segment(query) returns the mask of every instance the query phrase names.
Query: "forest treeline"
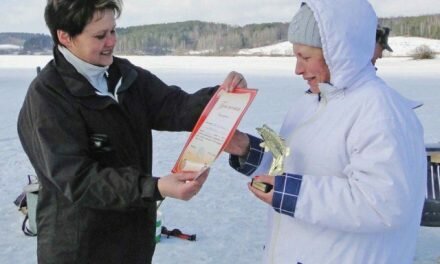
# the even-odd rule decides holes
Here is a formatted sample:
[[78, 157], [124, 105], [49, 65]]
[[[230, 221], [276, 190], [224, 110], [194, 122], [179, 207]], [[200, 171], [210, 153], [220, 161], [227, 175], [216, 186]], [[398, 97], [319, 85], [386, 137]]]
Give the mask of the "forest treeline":
[[205, 55], [231, 54], [237, 52], [239, 49], [259, 47], [285, 41], [288, 28], [288, 23], [276, 23], [254, 24], [248, 25], [241, 27], [215, 23], [209, 23], [197, 21], [183, 22], [149, 25], [135, 27], [123, 28], [118, 29], [118, 34], [119, 38], [116, 52], [124, 54], [156, 54], [160, 55], [171, 54], [186, 54], [190, 51], [195, 51]]
[[407, 36], [428, 38], [435, 39], [440, 39], [440, 14], [435, 15], [430, 15], [411, 17], [380, 18], [379, 21], [380, 24], [392, 28], [391, 35], [394, 36]]
[[[185, 55], [189, 54], [210, 55], [229, 55], [234, 54], [241, 49], [259, 47], [279, 43], [287, 40], [288, 23], [273, 23], [253, 24], [242, 26], [235, 26], [224, 24], [195, 21], [135, 26], [124, 28], [117, 28], [118, 42], [116, 49], [116, 54], [133, 55]], [[383, 18], [379, 20], [381, 24], [390, 27], [392, 36], [411, 36], [440, 39], [440, 14], [412, 17], [405, 17]], [[42, 34], [20, 33], [0, 33], [0, 44], [12, 44], [22, 47], [18, 54], [33, 54], [50, 53], [52, 48], [52, 41], [49, 35]], [[8, 52], [3, 49], [3, 53]]]

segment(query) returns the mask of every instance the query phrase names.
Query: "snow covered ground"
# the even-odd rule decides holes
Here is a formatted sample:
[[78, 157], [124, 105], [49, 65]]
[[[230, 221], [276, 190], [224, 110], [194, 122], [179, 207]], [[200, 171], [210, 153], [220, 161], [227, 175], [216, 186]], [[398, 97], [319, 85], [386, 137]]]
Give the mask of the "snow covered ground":
[[[260, 263], [263, 242], [267, 207], [249, 193], [246, 184], [249, 179], [229, 169], [226, 155], [222, 155], [212, 168], [209, 179], [197, 197], [188, 202], [169, 199], [165, 200], [161, 208], [164, 225], [168, 228], [178, 228], [186, 233], [197, 234], [197, 241], [193, 242], [172, 238], [163, 238], [157, 247], [154, 263], [162, 264], [185, 263], [240, 264]], [[255, 128], [265, 123], [278, 130], [284, 115], [291, 103], [302, 93], [306, 86], [303, 80], [293, 74], [294, 57], [143, 57], [128, 57], [131, 61], [150, 70], [166, 82], [178, 85], [189, 91], [194, 91], [199, 88], [221, 83], [226, 75], [231, 70], [242, 72], [246, 77], [250, 87], [259, 89], [258, 95], [240, 125], [240, 129], [249, 132], [255, 132]], [[36, 264], [36, 239], [23, 236], [20, 228], [23, 217], [12, 203], [26, 182], [26, 175], [34, 172], [21, 148], [16, 131], [16, 119], [29, 83], [35, 75], [35, 67], [44, 65], [50, 58], [46, 56], [0, 56], [0, 91], [2, 95], [0, 105], [0, 194], [0, 263]], [[424, 106], [416, 110], [425, 128], [425, 142], [430, 143], [440, 142], [440, 64], [440, 58], [424, 61], [416, 61], [405, 58], [386, 58], [378, 61], [379, 74], [392, 86], [409, 98], [424, 102]], [[154, 133], [154, 175], [167, 175], [174, 164], [189, 133], [162, 133]], [[424, 227], [420, 229], [415, 264], [440, 264], [440, 228], [430, 228]]]
[[[422, 45], [426, 45], [432, 49], [435, 53], [440, 53], [440, 40], [436, 39], [431, 39], [415, 37], [404, 37], [401, 36], [397, 37], [389, 37], [389, 44], [393, 50], [393, 52], [384, 51], [384, 56], [401, 57], [411, 56], [414, 50], [418, 47]], [[267, 46], [250, 49], [243, 49], [238, 52], [238, 55], [243, 55], [266, 56], [272, 55], [279, 56], [290, 56], [293, 54], [292, 49], [292, 45], [288, 42], [282, 42], [276, 44]]]
[[416, 37], [405, 37], [400, 36], [396, 37], [389, 37], [389, 44], [393, 51], [392, 53], [385, 51], [384, 54], [386, 56], [411, 56], [413, 51], [418, 47], [422, 45], [426, 45], [432, 49], [435, 53], [440, 53], [440, 40], [436, 39], [431, 39]]

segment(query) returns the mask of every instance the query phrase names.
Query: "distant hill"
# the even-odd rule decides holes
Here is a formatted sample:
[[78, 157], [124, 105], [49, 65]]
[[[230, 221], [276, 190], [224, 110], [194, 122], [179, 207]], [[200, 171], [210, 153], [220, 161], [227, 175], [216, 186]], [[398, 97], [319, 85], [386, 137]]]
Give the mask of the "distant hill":
[[[426, 45], [434, 52], [440, 54], [440, 39], [432, 39], [416, 37], [389, 37], [389, 43], [393, 50], [393, 52], [384, 51], [384, 57], [407, 57], [412, 56], [416, 48], [422, 45]], [[251, 49], [243, 49], [239, 50], [237, 54], [243, 56], [292, 56], [293, 54], [292, 44], [287, 41], [275, 44]]]
[[250, 48], [272, 44], [284, 40], [287, 34], [288, 27], [288, 23], [276, 23], [254, 24], [243, 26], [243, 27], [224, 24], [202, 22], [200, 21], [189, 21], [184, 22], [161, 24], [124, 28], [117, 29], [119, 38], [116, 52], [124, 54], [137, 54], [160, 55], [173, 54], [175, 55], [186, 54], [190, 51], [197, 51], [193, 54], [218, 55], [233, 54], [238, 50], [244, 48]]
[[37, 35], [38, 34], [26, 33], [0, 33], [0, 44], [7, 44], [14, 45], [23, 46], [24, 42], [29, 39]]
[[[240, 51], [263, 47], [285, 42], [287, 38], [288, 23], [275, 23], [253, 24], [242, 26], [233, 26], [225, 24], [196, 21], [181, 22], [138, 26], [123, 28], [117, 28], [118, 36], [118, 42], [115, 53], [126, 55], [235, 55]], [[391, 36], [401, 36], [420, 37], [434, 39], [440, 39], [440, 14], [423, 16], [411, 17], [380, 18], [379, 23], [392, 28]], [[50, 54], [53, 44], [50, 36], [42, 34], [18, 33], [0, 33], [0, 54]]]
[[47, 54], [51, 53], [53, 42], [50, 36], [44, 34], [24, 33], [0, 33], [0, 54]]

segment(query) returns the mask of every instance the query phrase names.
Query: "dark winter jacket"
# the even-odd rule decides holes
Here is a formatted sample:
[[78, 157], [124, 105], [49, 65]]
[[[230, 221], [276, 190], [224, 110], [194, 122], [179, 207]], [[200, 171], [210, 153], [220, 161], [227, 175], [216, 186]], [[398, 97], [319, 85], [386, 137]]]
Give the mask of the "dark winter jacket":
[[18, 119], [18, 130], [21, 142], [42, 184], [37, 209], [38, 245], [38, 263], [150, 263], [155, 247], [154, 237], [155, 233], [156, 201], [162, 199], [157, 189], [157, 178], [152, 177], [152, 130], [190, 131], [216, 88], [205, 88], [191, 95], [174, 86], [168, 86], [150, 72], [135, 66], [126, 60], [115, 58], [109, 69], [109, 89], [113, 90], [122, 75], [122, 84], [116, 93], [118, 102], [108, 96], [97, 95], [96, 91], [55, 48], [54, 59], [48, 63], [31, 84]]

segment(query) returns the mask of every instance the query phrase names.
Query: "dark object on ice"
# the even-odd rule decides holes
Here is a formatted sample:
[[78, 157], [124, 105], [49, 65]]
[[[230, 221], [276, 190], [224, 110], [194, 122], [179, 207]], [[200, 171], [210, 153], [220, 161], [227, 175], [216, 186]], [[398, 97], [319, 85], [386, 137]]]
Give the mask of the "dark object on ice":
[[168, 239], [171, 236], [177, 237], [182, 239], [192, 241], [196, 241], [196, 234], [190, 235], [182, 233], [179, 229], [168, 230], [165, 226], [162, 226], [161, 230], [161, 234], [163, 234], [167, 236]]
[[422, 215], [421, 226], [440, 227], [440, 143], [438, 144], [427, 144], [426, 148], [428, 156], [428, 167], [427, 190], [425, 202]]

